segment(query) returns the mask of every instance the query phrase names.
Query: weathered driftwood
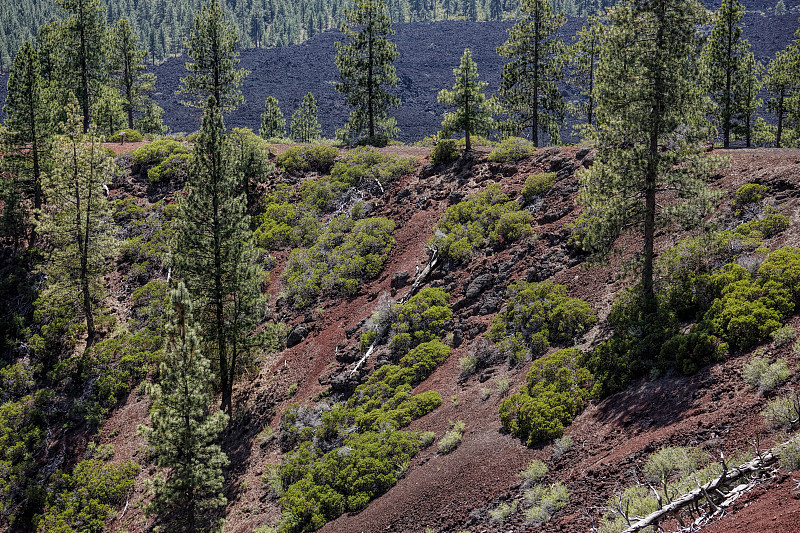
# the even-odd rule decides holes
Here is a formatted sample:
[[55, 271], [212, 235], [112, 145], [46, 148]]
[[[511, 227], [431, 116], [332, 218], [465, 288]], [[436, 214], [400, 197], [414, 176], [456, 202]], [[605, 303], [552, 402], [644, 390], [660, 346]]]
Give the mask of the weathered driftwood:
[[[634, 533], [650, 526], [654, 526], [669, 515], [676, 512], [689, 505], [708, 497], [711, 492], [721, 493], [722, 488], [727, 486], [734, 481], [748, 474], [761, 471], [775, 462], [778, 458], [773, 452], [769, 452], [748, 462], [729, 470], [725, 468], [719, 477], [680, 497], [668, 504], [631, 524], [623, 533]], [[716, 508], [729, 506], [742, 490], [741, 485], [732, 490], [721, 504], [716, 504]]]
[[[440, 258], [438, 252], [434, 250], [431, 255], [426, 266], [416, 278], [408, 292], [395, 303], [402, 305], [407, 302], [413, 295], [417, 293], [433, 271], [440, 265]], [[367, 351], [355, 365], [351, 371], [351, 375], [355, 374], [358, 370], [369, 358], [387, 331], [385, 329], [378, 334], [373, 342], [369, 347]]]

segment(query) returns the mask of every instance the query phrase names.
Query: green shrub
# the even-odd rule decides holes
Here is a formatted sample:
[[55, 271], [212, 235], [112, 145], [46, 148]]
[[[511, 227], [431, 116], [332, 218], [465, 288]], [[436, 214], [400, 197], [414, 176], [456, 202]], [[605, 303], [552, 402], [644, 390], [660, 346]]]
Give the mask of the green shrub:
[[784, 246], [769, 254], [767, 258], [760, 266], [757, 273], [762, 280], [776, 282], [790, 291], [795, 302], [800, 302], [800, 248], [789, 246]]
[[800, 436], [794, 436], [777, 447], [777, 453], [781, 466], [788, 471], [793, 471], [800, 468]]
[[385, 218], [368, 218], [355, 221], [344, 215], [340, 215], [330, 222], [327, 229], [319, 235], [314, 245], [309, 248], [296, 248], [291, 252], [282, 275], [286, 288], [286, 296], [295, 307], [301, 308], [309, 306], [316, 298], [325, 293], [352, 295], [356, 293], [364, 280], [374, 279], [381, 271], [395, 242], [392, 235], [395, 227], [394, 222]]
[[438, 288], [426, 287], [407, 301], [399, 311], [396, 322], [392, 323], [392, 330], [394, 334], [391, 340], [391, 344], [395, 351], [405, 352], [425, 342], [441, 339], [444, 334], [445, 325], [452, 317], [452, 312], [448, 303], [449, 294]]
[[547, 475], [548, 469], [545, 463], [537, 459], [531, 461], [525, 469], [520, 472], [520, 476], [523, 479], [522, 488], [526, 488], [531, 487]]
[[579, 364], [580, 353], [577, 349], [563, 349], [534, 361], [526, 377], [526, 383], [519, 394], [512, 395], [504, 400], [501, 404], [499, 413], [504, 429], [519, 437], [529, 446], [544, 441], [560, 437], [564, 429], [584, 408], [587, 400], [597, 395], [594, 378], [588, 370]]
[[742, 372], [742, 378], [751, 388], [756, 389], [760, 392], [768, 391], [773, 389], [788, 378], [791, 372], [785, 359], [781, 358], [777, 359], [774, 363], [770, 364], [768, 360], [762, 357], [753, 357], [749, 362], [744, 365]]
[[144, 167], [150, 167], [158, 164], [175, 154], [190, 154], [190, 147], [185, 143], [172, 139], [160, 139], [143, 145], [133, 152], [133, 160], [134, 164]]
[[460, 151], [456, 141], [451, 139], [445, 139], [438, 142], [434, 147], [430, 154], [430, 160], [433, 165], [448, 164], [458, 159]]
[[517, 502], [513, 501], [511, 504], [503, 503], [497, 506], [496, 508], [489, 511], [490, 522], [500, 523], [502, 524], [508, 517], [516, 512], [517, 508]]
[[349, 152], [333, 166], [331, 173], [331, 179], [341, 183], [347, 187], [356, 187], [371, 186], [378, 182], [384, 186], [401, 176], [413, 173], [418, 165], [415, 158], [404, 158], [393, 155], [383, 155], [375, 149], [370, 147], [359, 147]]
[[465, 423], [462, 421], [457, 421], [451, 424], [451, 428], [440, 440], [438, 446], [439, 452], [442, 454], [448, 454], [455, 450], [459, 445], [462, 439], [465, 429]]
[[518, 161], [530, 156], [536, 151], [536, 146], [528, 140], [516, 137], [509, 137], [500, 142], [488, 156], [488, 160], [492, 162], [505, 162]]
[[791, 343], [795, 340], [797, 333], [794, 327], [788, 324], [777, 329], [770, 334], [776, 346], [783, 346], [787, 345]]
[[760, 219], [754, 220], [738, 226], [735, 231], [739, 234], [745, 236], [754, 234], [758, 237], [769, 238], [780, 233], [789, 227], [789, 217], [774, 213], [769, 213]]
[[271, 196], [266, 199], [264, 210], [257, 218], [257, 227], [253, 234], [260, 246], [268, 250], [277, 250], [287, 248], [295, 248], [301, 246], [312, 246], [321, 232], [321, 225], [316, 216], [315, 210], [304, 204], [298, 204], [292, 201], [276, 198]]
[[466, 259], [477, 249], [489, 244], [513, 241], [531, 234], [532, 215], [521, 208], [517, 202], [509, 200], [497, 184], [490, 184], [484, 191], [448, 208], [434, 229], [435, 235], [429, 241], [429, 246], [436, 248], [442, 256], [460, 261]]
[[571, 449], [573, 445], [573, 438], [570, 436], [563, 436], [555, 440], [552, 452], [553, 461], [557, 460]]
[[[507, 287], [506, 295], [509, 299], [505, 308], [495, 316], [487, 338], [495, 343], [522, 346], [530, 354], [536, 356], [544, 352], [551, 343], [568, 343], [597, 322], [597, 314], [585, 301], [567, 296], [566, 286], [546, 281], [539, 283], [531, 283], [521, 280]], [[517, 348], [514, 346], [504, 348], [513, 353]]]
[[691, 375], [701, 368], [709, 364], [723, 359], [726, 349], [726, 345], [722, 343], [720, 339], [707, 331], [706, 328], [696, 326], [686, 334], [676, 334], [664, 343], [660, 352], [660, 360], [665, 361], [674, 361], [675, 367], [685, 375]]
[[556, 182], [556, 173], [552, 172], [547, 173], [535, 174], [528, 176], [522, 189], [521, 193], [526, 202], [531, 202], [535, 197], [545, 194]]
[[312, 171], [323, 173], [328, 173], [334, 165], [334, 161], [338, 156], [338, 149], [332, 146], [320, 144], [306, 146], [293, 146], [277, 156], [276, 163], [280, 167], [286, 172], [293, 173]]
[[546, 487], [542, 485], [537, 485], [525, 492], [524, 497], [525, 503], [529, 506], [525, 514], [527, 523], [533, 525], [539, 525], [548, 522], [554, 513], [567, 505], [569, 498], [569, 493], [566, 486], [562, 482], [558, 482]]
[[139, 142], [143, 140], [143, 136], [138, 130], [125, 128], [107, 137], [107, 142], [112, 143], [116, 143], [121, 141], [121, 137], [120, 132], [124, 132], [124, 142]]
[[148, 180], [151, 184], [167, 182], [180, 183], [184, 182], [187, 176], [192, 154], [184, 153], [173, 153], [156, 165], [150, 168], [147, 172]]
[[791, 391], [788, 395], [777, 398], [769, 402], [762, 414], [766, 422], [774, 427], [781, 427], [787, 429], [791, 429], [796, 426], [800, 419], [800, 400], [795, 392]]
[[51, 483], [51, 489], [45, 507], [45, 512], [38, 518], [37, 531], [67, 531], [100, 532], [104, 530], [106, 519], [111, 516], [134, 486], [134, 480], [139, 471], [139, 466], [130, 461], [118, 465], [108, 464], [95, 459], [87, 459], [78, 463], [70, 474], [59, 473]]
[[734, 205], [740, 208], [746, 205], [752, 204], [761, 201], [769, 191], [769, 188], [765, 185], [753, 183], [746, 183], [737, 189], [734, 200]]

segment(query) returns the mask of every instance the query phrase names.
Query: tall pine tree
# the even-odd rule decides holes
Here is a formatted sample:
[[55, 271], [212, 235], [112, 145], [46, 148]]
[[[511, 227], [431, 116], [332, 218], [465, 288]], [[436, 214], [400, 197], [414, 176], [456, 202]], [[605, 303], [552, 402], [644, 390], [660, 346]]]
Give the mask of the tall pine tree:
[[293, 114], [290, 127], [291, 131], [290, 138], [298, 143], [310, 143], [319, 139], [321, 135], [321, 129], [317, 117], [317, 106], [316, 101], [312, 93], [308, 92], [297, 109]]
[[594, 86], [597, 62], [600, 54], [602, 43], [601, 39], [605, 28], [601, 19], [595, 15], [591, 15], [583, 26], [574, 37], [574, 44], [570, 47], [568, 55], [571, 72], [572, 83], [577, 88], [582, 99], [574, 104], [575, 114], [584, 120], [586, 125], [590, 127], [594, 127], [594, 112], [595, 104], [593, 92]]
[[499, 91], [500, 103], [517, 131], [530, 128], [531, 138], [536, 147], [540, 144], [540, 132], [547, 133], [551, 143], [558, 143], [560, 138], [559, 129], [564, 120], [565, 104], [557, 84], [563, 79], [563, 68], [565, 47], [557, 33], [566, 21], [565, 15], [554, 13], [550, 0], [522, 0], [520, 7], [520, 19], [509, 31], [509, 39], [496, 50], [498, 54], [511, 60], [504, 65], [502, 80]]
[[349, 140], [356, 140], [364, 134], [374, 140], [377, 135], [394, 136], [397, 130], [396, 121], [388, 115], [389, 109], [399, 107], [401, 100], [387, 89], [397, 86], [398, 79], [393, 63], [398, 54], [395, 44], [386, 38], [394, 33], [386, 4], [381, 0], [356, 0], [356, 10], [347, 10], [347, 22], [340, 28], [346, 39], [346, 43], [336, 42], [336, 65], [340, 72], [340, 83], [336, 83], [336, 90], [346, 96], [346, 104], [353, 107], [346, 128]]
[[213, 96], [218, 106], [223, 113], [232, 111], [245, 100], [239, 88], [242, 80], [249, 72], [244, 69], [236, 69], [239, 61], [237, 28], [227, 18], [218, 0], [211, 0], [208, 4], [201, 7], [195, 16], [189, 39], [186, 44], [188, 56], [193, 60], [184, 64], [190, 75], [181, 79], [181, 87], [177, 93], [186, 97], [182, 104], [193, 107], [203, 107], [209, 96]]
[[52, 128], [48, 119], [48, 106], [46, 100], [44, 82], [42, 78], [38, 52], [30, 42], [25, 42], [15, 58], [9, 73], [7, 98], [5, 108], [6, 117], [5, 126], [10, 130], [5, 136], [4, 156], [6, 167], [13, 165], [14, 180], [24, 189], [11, 191], [20, 198], [24, 197], [32, 198], [36, 214], [42, 207], [42, 177], [46, 167], [52, 134]]
[[127, 19], [122, 19], [115, 22], [110, 31], [109, 38], [109, 61], [112, 77], [112, 84], [120, 91], [124, 98], [123, 106], [126, 114], [128, 128], [134, 128], [134, 112], [140, 113], [146, 110], [149, 101], [148, 94], [153, 91], [155, 82], [155, 75], [146, 71], [145, 59], [147, 55], [147, 50], [138, 48], [138, 39]]
[[250, 355], [259, 309], [262, 303], [260, 273], [255, 261], [256, 257], [249, 217], [246, 213], [245, 187], [240, 176], [233, 171], [229, 142], [226, 136], [221, 112], [213, 97], [209, 97], [199, 136], [194, 147], [187, 183], [188, 194], [180, 205], [174, 249], [174, 263], [177, 276], [183, 279], [196, 302], [198, 317], [209, 358], [217, 362], [223, 410], [230, 415], [232, 409], [232, 392], [239, 365]]
[[115, 245], [108, 201], [105, 191], [112, 178], [112, 162], [92, 128], [87, 135], [82, 133], [81, 118], [78, 105], [74, 98], [67, 111], [69, 122], [63, 126], [65, 133], [57, 138], [53, 150], [53, 170], [44, 176], [43, 189], [48, 202], [42, 212], [38, 230], [44, 237], [49, 256], [41, 268], [49, 280], [40, 298], [62, 305], [66, 302], [74, 303], [75, 314], [85, 320], [87, 331], [87, 346], [91, 346], [96, 336], [95, 309], [102, 292], [100, 277], [108, 269], [107, 260], [113, 253]]
[[[654, 243], [656, 229], [672, 221], [688, 224], [698, 223], [705, 212], [712, 207], [714, 196], [705, 182], [711, 162], [698, 148], [705, 136], [703, 95], [698, 83], [699, 24], [705, 19], [705, 9], [696, 0], [629, 0], [619, 4], [609, 12], [610, 22], [597, 71], [597, 130], [595, 136], [597, 154], [594, 165], [582, 174], [580, 200], [585, 206], [576, 235], [582, 238], [583, 247], [599, 255], [608, 254], [621, 232], [634, 228], [642, 232], [642, 247], [640, 255], [641, 277], [640, 289], [646, 309], [653, 312], [655, 304], [653, 282]], [[669, 194], [657, 202], [658, 193]]]
[[454, 69], [455, 83], [452, 90], [442, 89], [438, 95], [438, 101], [444, 104], [458, 107], [454, 113], [446, 113], [442, 123], [442, 135], [447, 136], [457, 132], [465, 132], [465, 151], [471, 150], [471, 135], [488, 135], [494, 124], [493, 115], [497, 111], [495, 101], [486, 98], [484, 91], [487, 86], [487, 82], [478, 80], [477, 66], [472, 59], [471, 51], [467, 48], [462, 56], [460, 66]]
[[286, 133], [286, 121], [282, 113], [278, 104], [278, 100], [272, 96], [268, 96], [265, 101], [265, 110], [261, 116], [261, 126], [258, 134], [264, 139], [285, 137]]
[[737, 85], [745, 85], [750, 81], [745, 78], [750, 72], [747, 68], [747, 61], [750, 45], [742, 36], [743, 27], [742, 20], [746, 10], [739, 0], [722, 0], [721, 6], [714, 16], [714, 25], [702, 53], [702, 60], [711, 96], [719, 110], [719, 124], [723, 137], [723, 147], [729, 147], [732, 133], [737, 123], [737, 117], [741, 116], [743, 103]]
[[165, 328], [166, 344], [157, 382], [147, 387], [152, 403], [150, 411], [151, 427], [141, 426], [140, 430], [150, 445], [155, 465], [162, 469], [153, 481], [153, 498], [146, 509], [147, 514], [157, 515], [168, 531], [183, 531], [191, 533], [219, 529], [218, 511], [225, 505], [222, 469], [230, 461], [214, 441], [227, 423], [228, 417], [220, 409], [210, 413], [212, 397], [209, 389], [214, 377], [193, 321], [191, 297], [182, 282], [171, 290]]

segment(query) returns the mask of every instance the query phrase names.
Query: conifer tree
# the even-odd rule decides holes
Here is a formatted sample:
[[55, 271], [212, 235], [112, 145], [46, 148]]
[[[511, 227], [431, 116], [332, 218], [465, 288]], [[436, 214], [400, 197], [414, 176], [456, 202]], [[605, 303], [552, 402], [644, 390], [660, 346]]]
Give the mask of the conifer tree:
[[87, 134], [91, 120], [91, 109], [93, 102], [92, 86], [100, 81], [105, 74], [103, 67], [105, 58], [104, 45], [107, 28], [105, 18], [105, 11], [98, 0], [58, 0], [59, 4], [70, 16], [59, 24], [60, 29], [57, 44], [61, 50], [61, 58], [67, 60], [58, 74], [68, 80], [67, 87], [77, 98], [83, 114], [83, 132]]
[[194, 298], [207, 354], [217, 363], [223, 410], [230, 415], [232, 409], [232, 390], [239, 366], [250, 355], [261, 302], [261, 277], [257, 266], [249, 215], [245, 211], [245, 189], [240, 177], [233, 170], [230, 150], [221, 113], [213, 97], [209, 97], [199, 136], [193, 150], [187, 182], [188, 194], [180, 205], [174, 249], [174, 263], [177, 276], [183, 279]]
[[509, 39], [496, 50], [498, 54], [510, 60], [504, 67], [499, 93], [500, 103], [518, 131], [530, 128], [532, 142], [538, 147], [540, 142], [539, 131], [548, 134], [552, 143], [559, 143], [559, 129], [564, 119], [565, 105], [557, 84], [563, 79], [564, 43], [556, 34], [566, 20], [565, 15], [554, 13], [550, 0], [522, 0], [520, 7], [520, 19], [509, 31]]
[[101, 291], [100, 278], [107, 268], [107, 260], [113, 253], [115, 242], [110, 221], [110, 207], [105, 192], [112, 175], [112, 162], [93, 130], [86, 134], [82, 133], [81, 118], [77, 101], [73, 98], [67, 110], [69, 122], [63, 126], [64, 134], [56, 138], [53, 153], [53, 170], [43, 177], [43, 190], [48, 202], [42, 213], [38, 229], [45, 239], [49, 255], [42, 268], [49, 281], [41, 297], [58, 303], [74, 302], [75, 313], [86, 321], [88, 347], [95, 339], [96, 330], [94, 320], [95, 310]]
[[200, 339], [194, 325], [190, 294], [182, 282], [171, 290], [165, 326], [166, 344], [157, 382], [147, 387], [152, 403], [150, 411], [151, 427], [140, 426], [140, 432], [144, 434], [152, 451], [155, 465], [162, 469], [152, 483], [153, 499], [146, 509], [147, 514], [157, 514], [167, 531], [184, 531], [192, 533], [197, 531], [216, 530], [221, 525], [216, 513], [227, 503], [222, 491], [224, 481], [221, 469], [229, 463], [228, 458], [214, 442], [227, 423], [228, 416], [220, 410], [211, 412], [209, 408], [212, 398], [209, 387], [214, 377]]
[[265, 110], [261, 116], [261, 125], [259, 135], [264, 139], [285, 137], [286, 133], [286, 121], [282, 113], [278, 104], [278, 100], [272, 96], [268, 96], [265, 101]]
[[127, 19], [120, 19], [113, 24], [109, 36], [109, 61], [112, 74], [112, 83], [121, 93], [124, 98], [123, 106], [126, 113], [128, 128], [134, 128], [134, 112], [144, 112], [149, 102], [148, 94], [154, 89], [155, 75], [146, 71], [145, 59], [148, 53], [146, 49], [138, 49], [138, 39]]
[[239, 54], [237, 50], [238, 40], [236, 27], [227, 18], [218, 0], [211, 0], [208, 4], [201, 7], [195, 16], [189, 39], [186, 44], [188, 56], [193, 60], [184, 64], [190, 75], [181, 79], [181, 87], [177, 93], [186, 97], [182, 104], [192, 107], [203, 107], [209, 96], [213, 96], [218, 106], [223, 113], [232, 111], [245, 100], [239, 88], [242, 80], [249, 72], [244, 69], [237, 69]]
[[471, 135], [488, 135], [494, 124], [493, 115], [498, 110], [494, 100], [486, 98], [484, 91], [489, 83], [478, 80], [477, 67], [471, 56], [471, 51], [467, 48], [462, 56], [460, 66], [454, 69], [455, 83], [452, 90], [442, 89], [438, 95], [438, 101], [444, 104], [458, 107], [454, 113], [446, 113], [442, 125], [441, 135], [448, 136], [457, 132], [465, 132], [465, 151], [471, 150]]
[[340, 28], [348, 42], [336, 42], [336, 65], [340, 72], [340, 83], [336, 83], [336, 90], [346, 96], [346, 104], [353, 107], [346, 128], [350, 139], [356, 139], [365, 133], [372, 140], [378, 135], [390, 137], [397, 133], [396, 121], [388, 115], [389, 109], [399, 107], [400, 99], [389, 92], [387, 88], [396, 87], [398, 80], [393, 62], [397, 57], [396, 45], [386, 38], [393, 33], [387, 7], [383, 0], [356, 0], [356, 10], [347, 10], [347, 21]]
[[749, 49], [742, 59], [742, 67], [734, 81], [734, 98], [737, 103], [734, 117], [735, 121], [732, 132], [736, 137], [745, 139], [748, 149], [752, 145], [755, 112], [763, 103], [759, 96], [762, 85], [762, 80], [764, 69], [763, 65], [755, 59], [754, 55]]
[[[25, 42], [15, 58], [9, 73], [8, 92], [4, 109], [7, 117], [5, 123], [9, 131], [5, 138], [4, 157], [6, 165], [13, 164], [16, 181], [25, 188], [23, 195], [33, 199], [33, 208], [39, 210], [42, 206], [42, 176], [45, 169], [52, 133], [48, 118], [48, 108], [45, 95], [38, 52], [30, 42]], [[22, 193], [15, 190], [13, 194]]]
[[317, 117], [317, 106], [316, 101], [312, 93], [308, 92], [297, 109], [293, 114], [291, 124], [291, 139], [300, 143], [308, 143], [313, 142], [319, 139], [321, 135], [321, 129]]
[[584, 119], [587, 126], [592, 127], [594, 123], [594, 111], [595, 103], [593, 93], [595, 78], [596, 67], [602, 44], [601, 39], [605, 28], [601, 19], [595, 15], [591, 15], [583, 26], [574, 37], [574, 44], [570, 47], [569, 56], [573, 85], [577, 88], [582, 100], [574, 105], [576, 113]]
[[730, 147], [731, 134], [737, 124], [736, 118], [744, 113], [742, 100], [737, 97], [740, 92], [736, 85], [747, 85], [752, 81], [745, 78], [749, 73], [746, 62], [750, 46], [748, 41], [742, 38], [743, 25], [742, 20], [746, 10], [739, 0], [722, 0], [721, 6], [714, 16], [714, 25], [702, 53], [702, 59], [712, 99], [719, 109], [719, 123], [723, 136], [723, 147]]
[[784, 144], [788, 128], [791, 135], [800, 139], [800, 29], [797, 29], [795, 40], [784, 49], [778, 52], [768, 64], [764, 84], [770, 97], [767, 101], [767, 110], [776, 115], [777, 125], [775, 141], [778, 148]]
[[[706, 133], [702, 89], [697, 85], [699, 41], [697, 27], [706, 16], [703, 7], [695, 0], [627, 0], [610, 10], [610, 22], [597, 71], [597, 130], [595, 136], [597, 154], [594, 165], [582, 174], [580, 200], [586, 207], [574, 234], [584, 248], [601, 256], [613, 249], [617, 237], [623, 230], [636, 229], [642, 232], [641, 269], [641, 293], [646, 310], [653, 311], [655, 305], [653, 283], [654, 240], [657, 227], [675, 221], [684, 224], [699, 223], [704, 213], [712, 207], [714, 196], [705, 182], [712, 161], [698, 148]], [[660, 206], [656, 201], [659, 192], [669, 193]]]

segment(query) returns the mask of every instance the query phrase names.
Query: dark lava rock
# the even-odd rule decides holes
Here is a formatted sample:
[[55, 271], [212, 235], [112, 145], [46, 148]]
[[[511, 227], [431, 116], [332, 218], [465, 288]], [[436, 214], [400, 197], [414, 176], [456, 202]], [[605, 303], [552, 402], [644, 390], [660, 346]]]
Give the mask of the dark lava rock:
[[299, 344], [310, 332], [310, 327], [305, 324], [300, 324], [291, 330], [287, 337], [286, 343], [286, 347], [290, 348]]
[[410, 278], [410, 273], [407, 271], [403, 271], [394, 274], [391, 279], [390, 285], [392, 289], [399, 289], [407, 285]]
[[469, 283], [465, 291], [465, 299], [471, 299], [475, 298], [482, 293], [485, 289], [491, 285], [492, 280], [492, 276], [488, 274], [481, 274]]

